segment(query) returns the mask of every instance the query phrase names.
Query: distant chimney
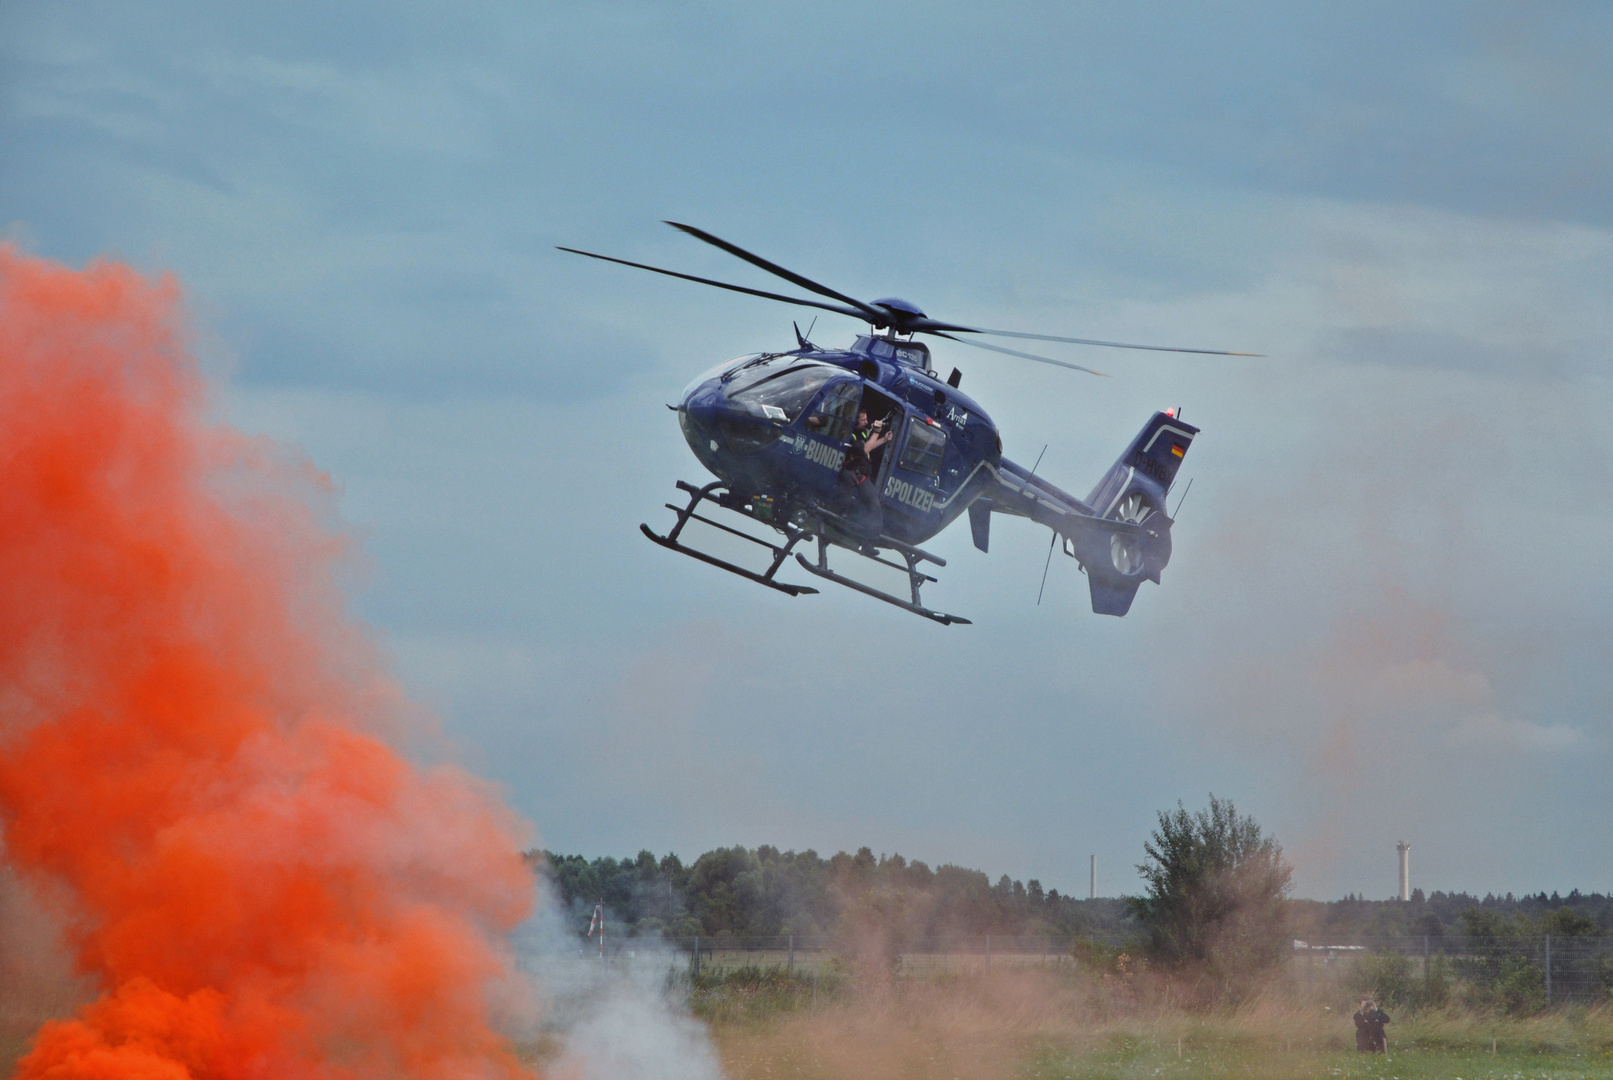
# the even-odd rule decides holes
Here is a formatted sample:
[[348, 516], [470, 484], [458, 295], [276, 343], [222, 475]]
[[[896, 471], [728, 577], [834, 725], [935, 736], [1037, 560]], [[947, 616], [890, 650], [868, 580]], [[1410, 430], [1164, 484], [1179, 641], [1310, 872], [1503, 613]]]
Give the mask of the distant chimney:
[[1094, 853], [1090, 857], [1089, 899], [1096, 899], [1096, 857]]
[[1409, 853], [1411, 845], [1405, 841], [1400, 841], [1396, 848], [1399, 855], [1399, 899], [1403, 901], [1410, 901], [1409, 870]]

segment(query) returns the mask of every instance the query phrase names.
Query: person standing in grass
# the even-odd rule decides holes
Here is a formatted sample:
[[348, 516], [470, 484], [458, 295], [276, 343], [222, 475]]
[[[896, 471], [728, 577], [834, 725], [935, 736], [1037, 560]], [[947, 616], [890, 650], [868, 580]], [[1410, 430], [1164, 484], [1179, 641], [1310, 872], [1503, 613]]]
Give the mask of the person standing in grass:
[[1389, 1014], [1378, 1008], [1371, 998], [1362, 998], [1360, 1009], [1352, 1016], [1356, 1027], [1357, 1048], [1358, 1052], [1371, 1052], [1386, 1053], [1386, 1036], [1385, 1027], [1390, 1021]]

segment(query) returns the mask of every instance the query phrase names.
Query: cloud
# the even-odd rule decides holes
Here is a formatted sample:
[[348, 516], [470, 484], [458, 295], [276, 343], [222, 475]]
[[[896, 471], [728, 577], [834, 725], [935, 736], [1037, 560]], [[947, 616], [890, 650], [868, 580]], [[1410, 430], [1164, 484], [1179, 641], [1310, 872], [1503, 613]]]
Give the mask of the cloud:
[[[900, 847], [1079, 889], [1092, 851], [1106, 867], [1129, 866], [1155, 810], [1209, 789], [1232, 796], [1313, 857], [1300, 880], [1319, 894], [1366, 887], [1382, 853], [1375, 838], [1333, 824], [1363, 806], [1419, 844], [1419, 871], [1480, 888], [1584, 887], [1585, 851], [1608, 851], [1582, 819], [1605, 814], [1612, 579], [1596, 542], [1613, 528], [1613, 441], [1606, 362], [1613, 333], [1613, 202], [1605, 183], [1608, 13], [1592, 8], [1217, 7], [1171, 14], [1024, 2], [993, 10], [896, 4], [802, 8], [485, 5], [469, 15], [404, 3], [383, 10], [183, 3], [82, 16], [72, 7], [0, 6], [0, 200], [41, 252], [75, 261], [109, 249], [179, 273], [240, 375], [229, 405], [246, 423], [300, 440], [337, 479], [377, 564], [357, 603], [391, 633], [407, 675], [559, 844], [617, 851], [734, 841]], [[749, 269], [655, 224], [689, 219], [854, 295], [907, 295], [944, 317], [1025, 330], [1263, 351], [1261, 361], [1109, 353], [1103, 381], [936, 346], [1001, 426], [1008, 451], [1070, 490], [1086, 490], [1155, 406], [1179, 404], [1201, 425], [1172, 566], [1122, 623], [1092, 617], [1075, 567], [1054, 562], [1043, 605], [1034, 605], [1046, 537], [1004, 522], [987, 558], [950, 532], [932, 544], [951, 563], [926, 596], [977, 621], [943, 633], [850, 595], [781, 599], [650, 547], [635, 531], [697, 469], [663, 406], [692, 375], [728, 357], [790, 341], [791, 310], [553, 253], [558, 242], [766, 287]], [[875, 17], [905, 28], [905, 47], [848, 64], [845, 27]], [[1510, 821], [1563, 842], [1463, 847], [1462, 830], [1504, 832]], [[813, 336], [848, 341], [856, 324], [827, 318]], [[726, 767], [738, 778], [710, 797], [701, 785]]]
[[1448, 738], [1454, 744], [1467, 744], [1505, 750], [1559, 754], [1582, 747], [1586, 740], [1584, 732], [1578, 728], [1564, 723], [1541, 724], [1527, 721], [1509, 720], [1493, 712], [1485, 712], [1464, 718], [1448, 731]]

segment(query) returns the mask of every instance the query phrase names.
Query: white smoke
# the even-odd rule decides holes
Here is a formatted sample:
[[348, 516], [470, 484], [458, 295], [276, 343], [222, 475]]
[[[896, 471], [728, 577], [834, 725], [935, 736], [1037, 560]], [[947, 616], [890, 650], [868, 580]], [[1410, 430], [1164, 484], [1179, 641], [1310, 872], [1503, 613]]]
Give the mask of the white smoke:
[[525, 924], [515, 940], [521, 969], [533, 982], [543, 1010], [530, 1036], [558, 1043], [558, 1055], [546, 1067], [549, 1075], [566, 1080], [721, 1080], [723, 1073], [704, 1024], [689, 1013], [683, 999], [688, 984], [678, 977], [686, 970], [688, 958], [657, 938], [612, 939], [607, 962], [602, 962], [593, 941], [582, 942], [550, 884], [540, 876], [540, 901], [536, 915]]

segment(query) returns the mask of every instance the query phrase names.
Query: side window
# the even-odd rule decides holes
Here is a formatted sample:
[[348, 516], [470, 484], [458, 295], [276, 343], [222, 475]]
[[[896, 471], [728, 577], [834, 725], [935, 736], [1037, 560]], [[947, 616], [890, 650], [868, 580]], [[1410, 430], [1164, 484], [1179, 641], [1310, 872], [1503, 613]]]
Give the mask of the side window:
[[861, 393], [860, 383], [844, 382], [828, 388], [806, 420], [805, 425], [808, 430], [835, 441], [844, 441], [850, 437]]
[[933, 425], [916, 416], [909, 426], [909, 431], [899, 462], [902, 468], [931, 476], [937, 475], [944, 455], [947, 437], [942, 429]]

